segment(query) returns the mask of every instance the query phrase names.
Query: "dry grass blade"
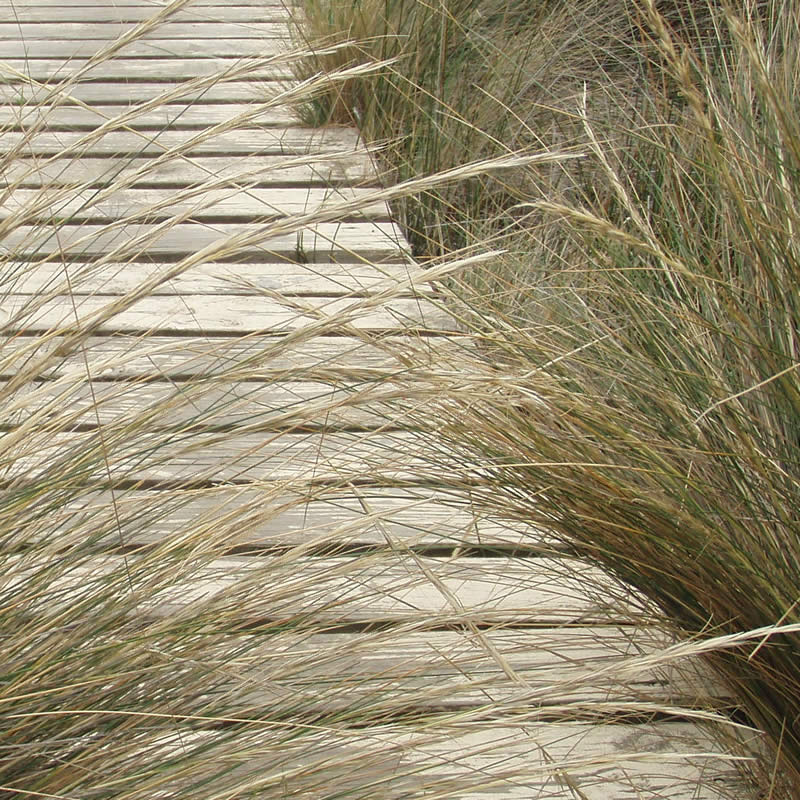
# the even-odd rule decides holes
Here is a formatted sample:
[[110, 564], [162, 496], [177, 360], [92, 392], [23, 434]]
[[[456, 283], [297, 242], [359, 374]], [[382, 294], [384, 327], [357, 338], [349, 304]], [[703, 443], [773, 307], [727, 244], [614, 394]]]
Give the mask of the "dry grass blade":
[[[368, 188], [287, 213], [264, 205], [260, 219], [239, 228], [212, 219], [229, 200], [244, 197], [258, 209], [259, 181], [282, 170], [314, 169], [364, 156], [341, 143], [304, 153], [298, 133], [294, 152], [216, 174], [218, 143], [275, 133], [254, 123], [328, 85], [371, 75], [386, 63], [346, 70], [268, 94], [224, 121], [162, 132], [151, 129], [153, 115], [181, 104], [202, 113], [202, 94], [233, 85], [271, 64], [291, 64], [300, 54], [228, 62], [223, 70], [160, 89], [137, 104], [97, 114], [97, 126], [67, 133], [48, 127], [48, 116], [64, 109], [94, 110], [82, 99], [88, 70], [100, 69], [190, 4], [176, 1], [99, 50], [58, 84], [43, 84], [15, 73], [29, 116], [10, 119], [4, 145], [0, 339], [0, 549], [3, 655], [0, 793], [9, 797], [103, 798], [354, 797], [468, 794], [517, 779], [549, 792], [553, 770], [615, 768], [601, 740], [584, 760], [570, 756], [569, 742], [586, 734], [584, 727], [542, 730], [554, 762], [527, 764], [528, 734], [478, 735], [457, 725], [488, 702], [512, 709], [521, 671], [528, 687], [559, 683], [565, 694], [606, 695], [581, 676], [558, 679], [563, 657], [534, 658], [501, 628], [525, 615], [554, 624], [585, 611], [543, 572], [516, 585], [496, 584], [497, 562], [469, 558], [452, 563], [440, 553], [475, 541], [473, 514], [461, 505], [442, 503], [396, 455], [409, 441], [406, 421], [390, 415], [413, 372], [421, 389], [432, 373], [422, 359], [436, 336], [399, 334], [446, 316], [430, 302], [431, 284], [491, 256], [470, 256], [425, 270], [405, 263], [402, 249], [386, 264], [372, 264], [344, 241], [341, 264], [303, 265], [297, 257], [285, 267], [306, 290], [266, 283], [256, 267], [276, 264], [263, 255], [312, 228], [368, 216], [370, 206], [492, 171], [561, 158], [556, 155], [487, 158], [386, 189]], [[216, 336], [193, 323], [222, 297], [274, 309], [273, 324], [237, 335]], [[135, 194], [165, 175], [186, 175], [170, 197]], [[160, 244], [188, 226], [197, 239], [153, 262]], [[205, 285], [204, 305], [193, 306], [172, 287]], [[313, 286], [341, 283], [330, 300], [319, 301]], [[474, 610], [458, 605], [465, 586], [479, 602]], [[493, 528], [499, 547], [509, 547], [515, 533]], [[625, 646], [606, 629], [609, 658]], [[623, 731], [613, 731], [614, 750], [625, 752]], [[184, 304], [170, 319], [151, 311]], [[656, 685], [649, 674], [632, 691]]]
[[[486, 249], [507, 251], [445, 280], [453, 313], [473, 335], [476, 349], [444, 352], [426, 390], [398, 406], [423, 429], [431, 483], [509, 521], [534, 527], [631, 588], [694, 654], [702, 654], [726, 683], [742, 717], [763, 731], [767, 745], [749, 771], [765, 797], [796, 797], [800, 791], [798, 636], [796, 632], [800, 565], [797, 533], [800, 360], [797, 238], [800, 132], [796, 92], [800, 11], [792, 0], [748, 4], [661, 2], [506, 4], [385, 2], [350, 4], [307, 0], [301, 33], [310, 40], [351, 43], [298, 69], [397, 59], [382, 75], [330, 88], [305, 108], [309, 119], [357, 120], [367, 140], [399, 137], [383, 154], [392, 174], [415, 174], [461, 161], [482, 147], [499, 151], [542, 145], [587, 156], [424, 192], [398, 210], [417, 254]], [[462, 464], [457, 476], [440, 465]]]

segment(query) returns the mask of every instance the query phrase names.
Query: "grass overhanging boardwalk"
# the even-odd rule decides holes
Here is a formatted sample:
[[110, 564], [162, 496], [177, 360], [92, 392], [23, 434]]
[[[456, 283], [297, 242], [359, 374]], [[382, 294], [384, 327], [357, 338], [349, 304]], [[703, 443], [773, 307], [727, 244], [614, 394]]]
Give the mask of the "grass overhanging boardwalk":
[[[508, 530], [428, 491], [413, 450], [421, 444], [379, 402], [393, 388], [374, 379], [401, 369], [402, 347], [424, 352], [455, 334], [453, 322], [417, 271], [383, 200], [352, 208], [379, 186], [374, 164], [353, 129], [303, 129], [287, 104], [270, 102], [291, 73], [278, 56], [286, 47], [287, 11], [267, 0], [196, 0], [167, 15], [162, 4], [140, 0], [17, 0], [0, 4], [0, 154], [4, 197], [0, 209], [0, 378], [5, 395], [0, 444], [17, 456], [0, 467], [5, 496], [54, 475], [73, 475], [63, 503], [47, 507], [51, 526], [66, 542], [73, 527], [93, 521], [96, 557], [63, 579], [73, 591], [180, 536], [207, 536], [219, 541], [219, 558], [136, 606], [148, 619], [191, 614], [193, 607], [243, 580], [251, 595], [241, 600], [240, 638], [272, 618], [302, 620], [283, 680], [263, 680], [264, 664], [278, 655], [269, 641], [247, 652], [236, 673], [244, 717], [275, 708], [299, 722], [340, 709], [338, 743], [328, 756], [352, 765], [384, 745], [395, 759], [370, 795], [371, 774], [351, 765], [340, 788], [378, 798], [429, 796], [452, 784], [455, 797], [657, 798], [710, 800], [735, 783], [732, 768], [701, 755], [715, 749], [703, 729], [686, 718], [647, 718], [647, 703], [692, 706], [695, 689], [683, 674], [641, 673], [621, 678], [614, 664], [653, 645], [648, 633], [615, 625], [605, 601], [583, 591], [586, 567], [537, 551], [534, 533]], [[558, 705], [583, 698], [617, 709], [609, 718], [559, 722]], [[427, 738], [405, 721], [440, 713], [445, 736]], [[161, 12], [162, 17], [107, 59], [96, 55]], [[548, 762], [575, 761], [569, 778], [547, 775]], [[337, 786], [297, 789], [297, 797], [335, 797]], [[271, 587], [246, 582], [269, 566]], [[693, 761], [666, 755], [673, 751], [699, 754]], [[324, 211], [339, 205], [344, 209], [332, 219]], [[289, 775], [283, 797], [296, 791]], [[646, 751], [652, 758], [616, 757]]]

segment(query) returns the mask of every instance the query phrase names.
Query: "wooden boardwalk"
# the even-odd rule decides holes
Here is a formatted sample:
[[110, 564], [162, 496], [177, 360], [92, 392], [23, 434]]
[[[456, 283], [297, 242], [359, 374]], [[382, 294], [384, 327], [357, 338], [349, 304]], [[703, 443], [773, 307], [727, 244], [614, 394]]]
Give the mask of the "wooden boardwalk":
[[[95, 466], [108, 485], [52, 510], [56, 530], [91, 514], [109, 549], [100, 571], [145, 545], [162, 544], [187, 529], [227, 538], [230, 548], [203, 577], [152, 602], [150, 614], [175, 614], [270, 563], [284, 591], [273, 614], [312, 615], [320, 629], [299, 643], [307, 657], [280, 684], [260, 684], [258, 652], [247, 664], [253, 690], [242, 707], [251, 708], [302, 697], [308, 708], [329, 704], [331, 671], [367, 709], [375, 691], [404, 693], [404, 715], [461, 712], [466, 722], [432, 744], [376, 711], [344, 734], [337, 758], [350, 760], [382, 743], [400, 748], [395, 774], [374, 797], [434, 796], [439, 779], [475, 784], [450, 797], [657, 798], [709, 800], [734, 784], [731, 769], [703, 758], [688, 761], [663, 755], [669, 751], [703, 753], [714, 747], [690, 721], [607, 720], [553, 722], [563, 701], [691, 703], [693, 688], [652, 671], [621, 680], [615, 665], [649, 644], [648, 636], [611, 623], [600, 601], [581, 589], [588, 568], [513, 548], [537, 541], [433, 496], [416, 476], [411, 433], [353, 396], [377, 376], [398, 369], [397, 343], [422, 351], [451, 334], [453, 325], [423, 285], [406, 285], [411, 265], [406, 245], [382, 201], [296, 231], [289, 218], [366, 197], [377, 186], [374, 166], [352, 129], [303, 129], [287, 106], [267, 102], [290, 73], [275, 55], [285, 47], [287, 12], [269, 0], [195, 0], [103, 59], [96, 55], [162, 10], [165, 4], [143, 0], [0, 0], [0, 156], [4, 163], [0, 280], [0, 378], [11, 391], [1, 438], [32, 419], [42, 419], [42, 438], [1, 475], [5, 485], [38, 478], [98, 440], [105, 455]], [[115, 447], [115, 433], [150, 407], [154, 413], [134, 442]], [[548, 759], [574, 760], [573, 783], [544, 774]], [[469, 724], [494, 703], [492, 724]], [[47, 423], [56, 408], [63, 418], [57, 429]], [[653, 756], [636, 760], [617, 755], [642, 751]], [[315, 406], [325, 418], [312, 425]]]

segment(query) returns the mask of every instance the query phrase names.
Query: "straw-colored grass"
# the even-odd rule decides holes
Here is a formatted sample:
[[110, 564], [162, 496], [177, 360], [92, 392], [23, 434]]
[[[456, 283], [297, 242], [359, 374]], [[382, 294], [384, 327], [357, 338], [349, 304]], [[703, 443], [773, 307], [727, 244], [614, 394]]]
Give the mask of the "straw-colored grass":
[[[451, 304], [484, 352], [448, 361], [418, 423], [433, 422], [442, 459], [464, 465], [456, 475], [443, 472], [429, 451], [432, 481], [509, 520], [541, 527], [582, 558], [607, 570], [648, 600], [668, 629], [696, 646], [732, 691], [740, 714], [763, 730], [769, 753], [752, 769], [768, 797], [800, 797], [800, 638], [800, 542], [798, 538], [800, 417], [799, 262], [800, 116], [797, 103], [799, 5], [791, 0], [734, 4], [699, 3], [542, 4], [540, 16], [506, 5], [503, 18], [449, 4], [374, 2], [350, 25], [334, 15], [321, 22], [320, 9], [334, 9], [350, 20], [349, 4], [307, 0], [306, 37], [342, 32], [357, 39], [343, 63], [397, 55], [397, 65], [384, 76], [323, 94], [312, 108], [354, 114], [368, 138], [404, 135], [386, 157], [396, 170], [428, 168], [416, 154], [447, 152], [446, 162], [467, 158], [477, 128], [502, 151], [522, 144], [573, 145], [586, 158], [558, 163], [547, 171], [518, 170], [504, 177], [501, 192], [517, 199], [500, 214], [490, 189], [466, 183], [432, 209], [411, 200], [402, 212], [420, 251], [502, 245], [509, 251], [449, 282]], [[500, 82], [483, 83], [444, 47], [481, 47], [501, 48], [492, 65], [516, 91], [504, 95]], [[385, 38], [396, 18], [409, 27], [402, 36]], [[360, 104], [361, 88], [375, 99], [372, 115]], [[550, 68], [550, 84], [536, 71], [543, 62]], [[719, 636], [738, 644], [717, 650]], [[428, 59], [418, 75], [415, 57]], [[524, 39], [531, 51], [511, 48]], [[447, 238], [453, 227], [467, 236]]]
[[[474, 0], [450, 0], [446, 3], [425, 3], [402, 0], [368, 0], [351, 3], [321, 1], [303, 3], [304, 16], [296, 26], [295, 37], [297, 44], [340, 45], [297, 62], [295, 72], [301, 77], [317, 73], [328, 73], [356, 64], [389, 62], [391, 67], [373, 72], [369, 79], [342, 81], [315, 95], [298, 109], [308, 124], [331, 122], [357, 125], [368, 141], [386, 143], [387, 183], [456, 167], [468, 160], [508, 154], [518, 149], [519, 121], [503, 110], [525, 88], [513, 62], [487, 34], [509, 11], [504, 4]], [[520, 199], [518, 189], [506, 174], [480, 177], [416, 194], [414, 202], [399, 204], [394, 208], [418, 254], [442, 254], [474, 241], [475, 229], [468, 220], [482, 220]], [[514, 36], [509, 46], [533, 56], [532, 44]], [[477, 94], [472, 83], [482, 87]]]
[[[329, 607], [324, 576], [313, 570], [294, 575], [308, 549], [324, 545], [328, 533], [251, 564], [239, 580], [231, 569], [220, 574], [234, 578], [222, 592], [181, 605], [185, 591], [254, 526], [323, 493], [309, 472], [290, 479], [265, 482], [233, 503], [214, 475], [232, 467], [221, 456], [216, 471], [175, 489], [166, 487], [146, 505], [134, 503], [140, 472], [193, 450], [210, 435], [222, 446], [244, 431], [262, 431], [266, 442], [302, 429], [320, 430], [345, 407], [363, 403], [364, 383], [348, 397], [273, 408], [236, 426], [224, 421], [231, 404], [218, 390], [231, 381], [261, 375], [265, 384], [320, 377], [297, 356], [315, 338], [342, 327], [405, 289], [394, 284], [374, 298], [356, 299], [334, 320], [322, 318], [288, 334], [251, 341], [246, 356], [227, 362], [211, 340], [207, 344], [209, 371], [177, 385], [150, 405], [104, 416], [143, 383], [121, 383], [111, 398], [84, 400], [90, 366], [92, 334], [169, 281], [212, 259], [234, 259], [239, 249], [354, 210], [348, 207], [266, 224], [246, 238], [225, 238], [168, 268], [123, 295], [109, 298], [95, 314], [79, 316], [80, 291], [97, 284], [95, 274], [140, 259], [161, 235], [190, 215], [164, 215], [157, 229], [79, 265], [66, 261], [55, 285], [13, 308], [7, 298], [44, 263], [61, 260], [44, 242], [73, 220], [68, 216], [46, 219], [47, 210], [87, 192], [89, 182], [51, 191], [3, 218], [0, 238], [16, 237], [16, 251], [5, 247], [0, 272], [2, 307], [0, 475], [2, 686], [0, 793], [3, 797], [94, 798], [216, 797], [369, 796], [397, 770], [400, 744], [376, 748], [346, 730], [350, 719], [403, 717], [403, 699], [378, 685], [369, 694], [334, 685], [307, 698], [298, 689], [342, 657], [336, 647], [313, 646], [313, 636], [335, 626], [335, 619], [297, 610]], [[161, 105], [243, 76], [259, 61], [181, 86], [110, 120], [51, 161], [62, 165], [80, 157], [85, 147]], [[150, 160], [137, 175], [109, 176], [79, 213], [183, 156], [178, 147]], [[45, 303], [76, 303], [75, 319], [34, 337], [25, 333]], [[159, 346], [145, 336], [99, 366], [104, 375], [132, 360], [159, 362]], [[91, 60], [97, 66], [186, 3], [176, 1]], [[85, 232], [85, 245], [141, 220], [129, 217]], [[68, 98], [78, 76], [48, 89], [40, 103], [57, 105]], [[345, 563], [343, 574], [355, 574], [387, 557], [378, 551]], [[17, 149], [4, 156], [3, 167], [13, 167], [40, 130], [33, 124]], [[295, 89], [252, 107], [253, 116], [298, 99]], [[285, 687], [265, 707], [249, 701], [254, 687]], [[141, 532], [170, 519], [170, 534], [143, 547]], [[195, 142], [247, 124], [245, 117], [196, 133]], [[205, 513], [180, 516], [180, 510], [206, 498]], [[173, 198], [202, 205], [203, 195], [189, 189]], [[16, 254], [42, 248], [34, 260], [20, 261]], [[254, 180], [245, 175], [226, 179], [227, 186]], [[21, 96], [42, 88], [20, 83]], [[334, 531], [336, 542], [347, 540], [347, 529]], [[353, 759], [364, 773], [353, 781]], [[159, 211], [148, 207], [139, 215], [142, 220]], [[186, 343], [199, 355], [203, 343]]]
[[[557, 720], [597, 717], [610, 711], [642, 715], [675, 712], [668, 699], [622, 703], [590, 699], [608, 686], [589, 664], [534, 690], [491, 643], [503, 622], [479, 630], [437, 571], [452, 568], [445, 559], [424, 562], [413, 548], [386, 535], [386, 544], [347, 549], [366, 530], [388, 524], [365, 497], [363, 517], [253, 553], [236, 550], [254, 528], [317, 499], [337, 502], [368, 474], [376, 487], [397, 488], [398, 450], [373, 450], [365, 465], [354, 456], [370, 444], [369, 432], [351, 430], [350, 412], [390, 413], [399, 394], [421, 400], [430, 395], [430, 345], [407, 339], [401, 353], [352, 324], [400, 294], [475, 264], [475, 258], [388, 282], [366, 298], [355, 292], [335, 315], [318, 317], [277, 335], [218, 341], [186, 340], [195, 357], [208, 365], [188, 378], [160, 373], [165, 345], [149, 336], [129, 337], [124, 347], [97, 352], [98, 335], [117, 318], [169, 282], [212, 260], [235, 262], [243, 250], [358, 211], [361, 205], [476, 179], [487, 171], [556, 163], [558, 157], [508, 158], [474, 164], [363, 196], [357, 201], [263, 223], [246, 234], [221, 238], [119, 295], [99, 295], [90, 314], [79, 307], [86, 292], [102, 289], [97, 277], [148, 259], [148, 250], [205, 201], [197, 186], [176, 193], [171, 202], [190, 204], [180, 215], [155, 205], [127, 218], [79, 229], [84, 257], [64, 260], [59, 237], [109, 197], [184, 156], [179, 145], [148, 161], [137, 174], [110, 173], [100, 189], [82, 180], [13, 208], [2, 220], [0, 391], [0, 525], [2, 676], [0, 687], [0, 797], [71, 799], [227, 798], [464, 796], [477, 787], [530, 786], [557, 794], [572, 772], [619, 768], [620, 753], [570, 751], [588, 733], [584, 725], [550, 734], [538, 707]], [[367, 669], [348, 674], [342, 665], [369, 659], [377, 650], [442, 625], [441, 615], [412, 609], [394, 624], [338, 637], [329, 636], [354, 610], [406, 590], [410, 577], [446, 594], [450, 638], [434, 663], [451, 671], [449, 683], [431, 677], [430, 657], [371, 674]], [[260, 443], [246, 456], [282, 459], [298, 431], [326, 434], [337, 469], [322, 482], [313, 463], [290, 460], [291, 475], [234, 488], [241, 436]], [[210, 77], [188, 82], [109, 120], [62, 152], [38, 159], [33, 173], [53, 165], [73, 167], [90, 144], [166, 104], [247, 75], [264, 61], [255, 59]], [[248, 379], [270, 387], [292, 381], [324, 385], [310, 403], [278, 402], [255, 417], [239, 418], [225, 387]], [[244, 115], [193, 133], [193, 143], [242, 128], [255, 115], [374, 72], [357, 65], [278, 93]], [[217, 462], [141, 502], [142, 474], [199, 454], [216, 454]], [[79, 75], [44, 88], [18, 75], [22, 110], [37, 91], [42, 108], [68, 101]], [[42, 127], [30, 124], [16, 149], [3, 156], [2, 172], [19, 176], [3, 191], [7, 199], [31, 177], [16, 170]], [[345, 331], [355, 354], [342, 353], [342, 364], [315, 364], [309, 354], [320, 337]], [[95, 68], [185, 4], [177, 0], [90, 60]], [[98, 396], [97, 372], [106, 376], [149, 361], [153, 370]], [[149, 217], [159, 223], [94, 257], [97, 243]], [[56, 263], [63, 267], [57, 280], [20, 301], [19, 287]], [[634, 676], [654, 666], [624, 652], [604, 669]], [[73, 308], [73, 317], [34, 334], [39, 315], [59, 304]], [[145, 407], [131, 400], [152, 379], [168, 384]], [[487, 701], [454, 710], [442, 706], [478, 689]], [[684, 745], [657, 757], [684, 769]], [[383, 355], [383, 367], [361, 365], [361, 348]], [[246, 190], [255, 176], [242, 174], [222, 182]], [[505, 680], [505, 699], [492, 699], [497, 677]], [[626, 764], [649, 757], [628, 746]], [[583, 698], [579, 709], [559, 700], [576, 693]], [[699, 708], [697, 719], [719, 719]]]

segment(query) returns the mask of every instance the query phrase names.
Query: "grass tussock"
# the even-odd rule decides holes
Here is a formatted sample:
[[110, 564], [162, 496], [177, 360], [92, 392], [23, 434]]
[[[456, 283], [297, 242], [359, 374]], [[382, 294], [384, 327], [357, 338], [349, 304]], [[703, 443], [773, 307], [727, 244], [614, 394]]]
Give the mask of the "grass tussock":
[[474, 503], [517, 523], [534, 523], [579, 556], [634, 588], [679, 638], [693, 642], [733, 693], [738, 709], [763, 732], [770, 751], [754, 769], [768, 797], [800, 797], [800, 638], [800, 540], [798, 536], [800, 441], [798, 201], [800, 182], [800, 120], [797, 97], [799, 6], [790, 0], [759, 3], [547, 3], [521, 8], [406, 2], [345, 4], [308, 0], [307, 36], [340, 33], [356, 42], [336, 56], [345, 60], [396, 57], [391, 70], [315, 100], [312, 111], [342, 117], [357, 110], [366, 137], [397, 139], [386, 158], [396, 171], [427, 169], [427, 159], [467, 160], [476, 139], [504, 151], [541, 144], [574, 149], [585, 157], [458, 186], [452, 193], [409, 200], [401, 213], [421, 254], [468, 246], [505, 247], [508, 251], [447, 284], [452, 303], [479, 345], [480, 355], [451, 359], [419, 422], [443, 438], [440, 455], [464, 465], [459, 475], [445, 476], [432, 456], [431, 475], [449, 490], [469, 493]]
[[[579, 644], [606, 635], [603, 672], [559, 652], [559, 628], [539, 633], [543, 658], [515, 628], [515, 592], [540, 590], [526, 575], [498, 587], [496, 576], [508, 567], [506, 535], [467, 577], [486, 600], [482, 626], [456, 595], [467, 579], [456, 551], [474, 546], [473, 516], [457, 506], [422, 526], [416, 509], [430, 502], [431, 485], [419, 477], [420, 462], [400, 463], [396, 452], [407, 443], [395, 403], [415, 376], [420, 399], [432, 374], [429, 343], [404, 338], [402, 353], [361, 323], [366, 316], [478, 262], [478, 257], [379, 281], [368, 294], [357, 286], [327, 305], [257, 284], [243, 264], [268, 259], [276, 238], [299, 237], [310, 226], [356, 216], [372, 203], [477, 178], [487, 170], [557, 162], [555, 157], [483, 159], [473, 152], [472, 165], [289, 215], [265, 207], [262, 220], [244, 229], [196, 226], [197, 246], [164, 261], [153, 258], [185, 223], [206, 213], [209, 189], [243, 194], [267, 181], [271, 169], [310, 169], [338, 154], [288, 156], [261, 170], [202, 175], [170, 196], [124, 210], [121, 194], [138, 185], [158, 185], [164, 171], [200, 162], [188, 154], [220, 136], [252, 131], [256, 118], [356, 79], [372, 81], [375, 68], [358, 65], [286, 89], [224, 121], [154, 144], [144, 119], [179, 103], [202, 109], [202, 99], [263, 70], [310, 58], [307, 52], [242, 61], [217, 74], [187, 80], [81, 131], [54, 131], [53, 121], [64, 108], [94, 113], [80, 98], [82, 77], [112, 64], [119, 53], [187, 4], [178, 0], [97, 53], [70, 77], [43, 84], [21, 74], [10, 74], [2, 145], [3, 204], [0, 270], [0, 630], [0, 796], [91, 800], [105, 798], [453, 797], [512, 783], [559, 797], [577, 774], [584, 784], [638, 789], [629, 767], [660, 747], [660, 770], [680, 782], [692, 752], [705, 764], [707, 743], [670, 728], [668, 752], [653, 729], [640, 748], [630, 746], [625, 724], [606, 731], [583, 724], [614, 710], [624, 716], [671, 715], [674, 696], [652, 692], [652, 641], [628, 642], [607, 628], [578, 630]], [[168, 319], [152, 313], [164, 299], [212, 270], [230, 288], [250, 293], [253, 306], [278, 304], [283, 322], [274, 329], [235, 336], [169, 335], [185, 308], [173, 306]], [[90, 151], [121, 132], [140, 142], [95, 175], [87, 165]], [[632, 682], [618, 702], [609, 701], [621, 664]], [[308, 263], [308, 278], [324, 276], [324, 265]]]
[[[375, 71], [367, 80], [346, 80], [312, 97], [299, 110], [309, 125], [328, 122], [357, 125], [368, 141], [386, 143], [389, 181], [403, 180], [462, 165], [466, 152], [471, 160], [513, 153], [520, 122], [502, 109], [523, 89], [514, 63], [490, 34], [507, 19], [510, 23], [520, 15], [502, 4], [460, 0], [446, 4], [375, 0], [353, 3], [319, 1], [304, 3], [304, 14], [295, 31], [296, 43], [318, 46], [323, 43], [335, 46], [296, 64], [295, 71], [300, 78], [314, 73], [327, 74], [358, 63], [391, 64], [389, 68]], [[466, 221], [494, 216], [518, 195], [503, 177], [477, 176], [470, 180], [416, 194], [415, 201], [396, 206], [409, 238], [419, 253], [442, 254], [473, 241], [475, 234]], [[510, 46], [532, 53], [532, 45], [512, 33]], [[475, 85], [483, 87], [476, 95]]]
[[[295, 74], [302, 78], [360, 64], [392, 64], [366, 78], [341, 82], [312, 97], [298, 109], [308, 124], [335, 123], [357, 125], [367, 141], [386, 143], [385, 167], [394, 181], [461, 165], [466, 160], [528, 150], [553, 148], [579, 155], [587, 150], [576, 109], [586, 89], [594, 119], [604, 118], [602, 136], [618, 138], [641, 120], [619, 120], [620, 102], [638, 93], [646, 61], [657, 58], [657, 47], [642, 36], [642, 15], [629, 0], [577, 3], [560, 0], [524, 4], [503, 0], [452, 0], [430, 3], [414, 0], [306, 0], [295, 27], [295, 41], [321, 50], [294, 65]], [[489, 237], [508, 246], [526, 219], [520, 204], [543, 195], [574, 198], [576, 166], [567, 173], [552, 165], [489, 175], [430, 190], [394, 207], [418, 256], [438, 256], [470, 245], [485, 246]], [[689, 34], [703, 48], [714, 40], [713, 12], [705, 5], [667, 1], [658, 6], [667, 27]], [[581, 175], [582, 185], [589, 186], [596, 172]]]

